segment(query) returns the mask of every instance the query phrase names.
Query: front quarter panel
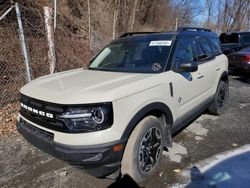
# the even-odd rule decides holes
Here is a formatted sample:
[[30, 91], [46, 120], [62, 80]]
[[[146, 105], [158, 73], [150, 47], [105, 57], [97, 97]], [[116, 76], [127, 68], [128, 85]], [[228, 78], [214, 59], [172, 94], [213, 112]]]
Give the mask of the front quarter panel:
[[167, 106], [171, 111], [172, 116], [173, 120], [173, 121], [177, 118], [175, 117], [176, 109], [170, 92], [169, 83], [165, 82], [152, 88], [148, 89], [144, 91], [127, 97], [116, 101], [113, 103], [114, 111], [114, 126], [115, 132], [119, 131], [121, 133], [120, 137], [122, 138], [123, 135], [130, 122], [133, 118], [140, 110], [149, 105], [155, 103], [161, 103]]

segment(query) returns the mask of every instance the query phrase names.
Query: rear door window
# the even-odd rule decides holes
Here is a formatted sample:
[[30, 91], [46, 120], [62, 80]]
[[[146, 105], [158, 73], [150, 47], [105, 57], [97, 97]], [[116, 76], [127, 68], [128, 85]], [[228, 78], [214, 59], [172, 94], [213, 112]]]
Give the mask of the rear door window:
[[245, 35], [243, 34], [241, 38], [242, 38], [242, 43], [245, 44], [250, 44], [250, 34]]
[[197, 51], [198, 61], [204, 61], [210, 59], [212, 56], [213, 58], [213, 51], [209, 43], [208, 39], [207, 39], [203, 37], [199, 38], [197, 40]]
[[222, 54], [220, 41], [219, 40], [218, 38], [212, 38], [211, 41], [211, 46], [215, 54], [215, 55], [219, 55]]

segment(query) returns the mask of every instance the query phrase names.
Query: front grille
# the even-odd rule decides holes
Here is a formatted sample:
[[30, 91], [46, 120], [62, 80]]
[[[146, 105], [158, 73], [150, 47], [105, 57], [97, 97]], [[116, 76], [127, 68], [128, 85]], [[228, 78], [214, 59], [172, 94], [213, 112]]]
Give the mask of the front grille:
[[68, 107], [59, 104], [55, 104], [35, 99], [21, 94], [20, 101], [23, 104], [33, 109], [35, 109], [39, 111], [51, 114], [53, 114], [53, 118], [48, 118], [50, 117], [43, 116], [37, 113], [35, 113], [30, 110], [23, 108], [21, 108], [20, 113], [22, 116], [30, 121], [35, 123], [43, 127], [61, 132], [69, 133], [71, 132], [69, 128], [67, 127], [63, 121], [57, 118], [57, 116], [62, 114], [66, 109]]

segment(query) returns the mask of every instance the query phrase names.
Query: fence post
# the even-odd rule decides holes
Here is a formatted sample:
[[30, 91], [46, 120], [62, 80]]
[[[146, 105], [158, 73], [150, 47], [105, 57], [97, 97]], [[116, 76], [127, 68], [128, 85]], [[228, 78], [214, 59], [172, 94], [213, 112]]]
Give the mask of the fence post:
[[57, 0], [54, 0], [54, 32], [56, 30], [57, 22]]
[[31, 80], [31, 71], [29, 61], [30, 63], [29, 58], [29, 56], [26, 43], [23, 27], [22, 21], [21, 14], [19, 7], [19, 4], [16, 2], [15, 4], [16, 14], [18, 22], [19, 31], [18, 34], [19, 32], [20, 44], [21, 46], [24, 59], [26, 68], [27, 81], [30, 82]]
[[50, 64], [50, 72], [51, 74], [56, 72], [56, 57], [55, 53], [54, 36], [53, 24], [52, 13], [52, 8], [47, 7], [43, 7], [44, 10], [45, 26], [47, 34], [48, 46], [49, 47], [48, 56]]
[[90, 0], [87, 1], [88, 7], [88, 23], [89, 37], [89, 45], [90, 51], [92, 54], [92, 42], [91, 31], [92, 33], [91, 28], [91, 13], [90, 4]]

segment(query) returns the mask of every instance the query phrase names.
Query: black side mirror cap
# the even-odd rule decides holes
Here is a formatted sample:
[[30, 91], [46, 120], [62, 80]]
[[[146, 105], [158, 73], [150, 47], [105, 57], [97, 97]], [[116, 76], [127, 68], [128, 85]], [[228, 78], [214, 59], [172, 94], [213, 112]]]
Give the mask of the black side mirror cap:
[[177, 69], [177, 72], [196, 72], [198, 69], [198, 63], [194, 61], [192, 61], [188, 62], [180, 63]]

